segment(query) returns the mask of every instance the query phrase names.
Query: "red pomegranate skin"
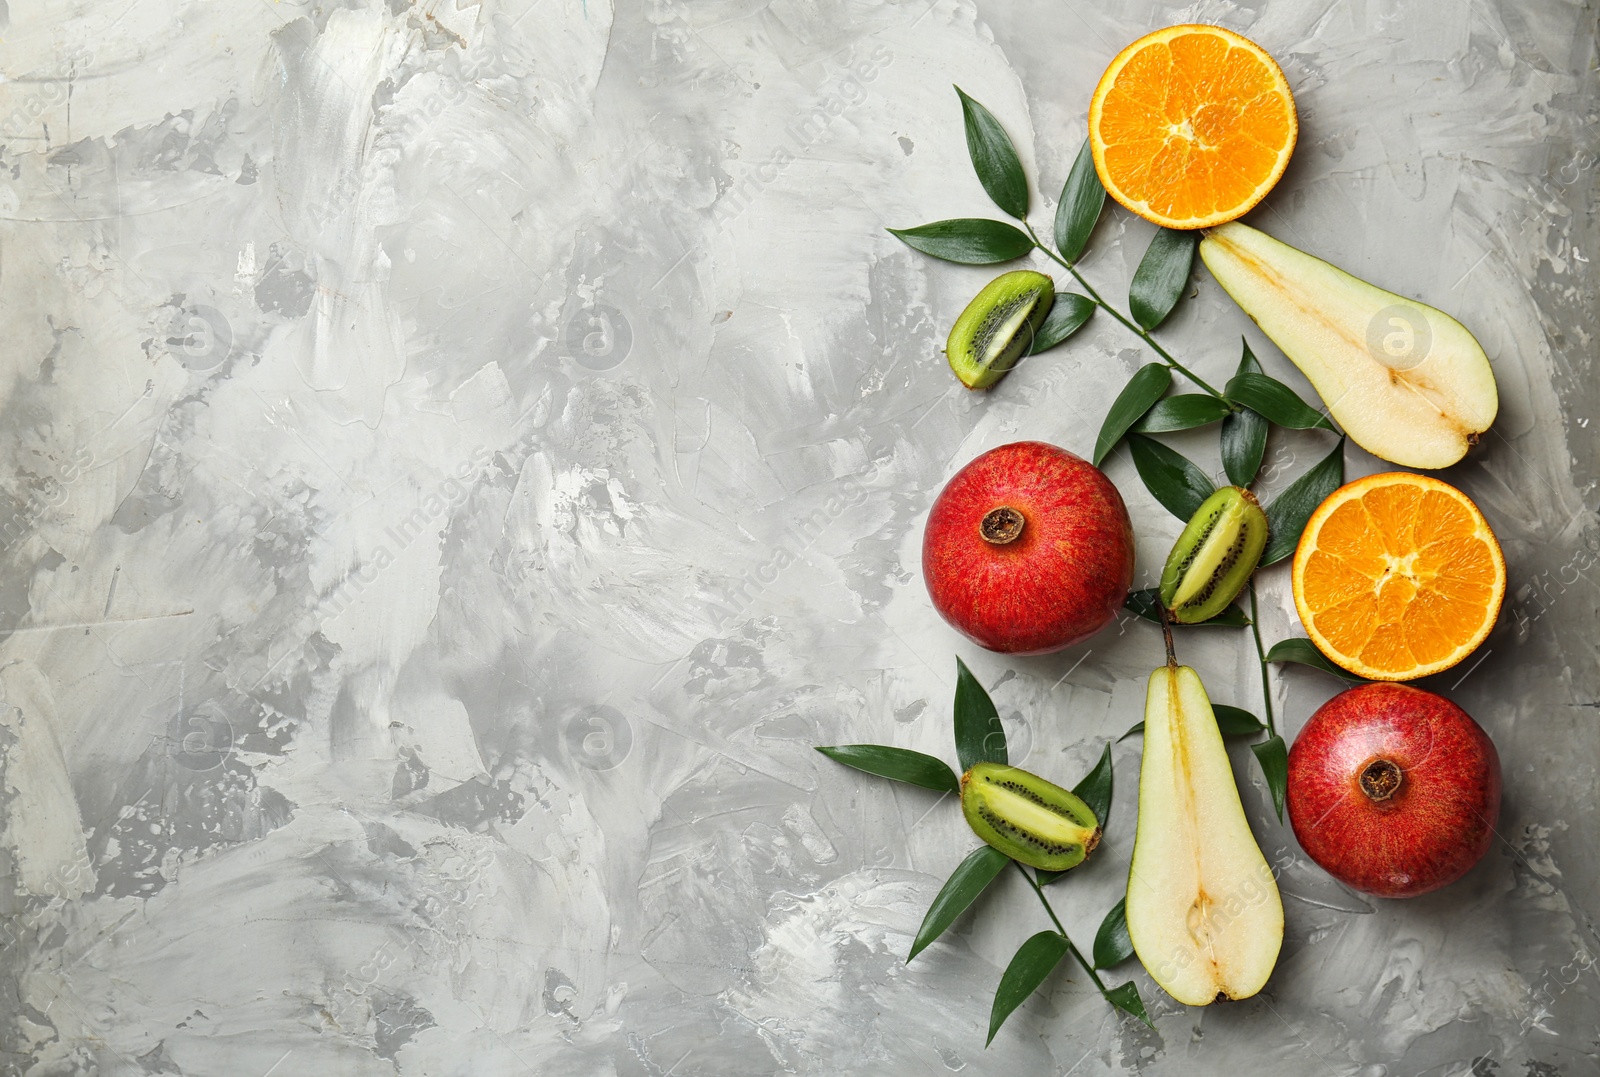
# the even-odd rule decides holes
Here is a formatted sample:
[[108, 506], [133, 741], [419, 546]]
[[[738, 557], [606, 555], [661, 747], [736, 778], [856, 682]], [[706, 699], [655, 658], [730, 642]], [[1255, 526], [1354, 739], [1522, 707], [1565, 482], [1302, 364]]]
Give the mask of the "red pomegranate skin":
[[[1320, 707], [1299, 734], [1289, 754], [1286, 798], [1291, 825], [1303, 849], [1325, 871], [1354, 889], [1382, 897], [1411, 897], [1434, 891], [1460, 878], [1480, 860], [1493, 841], [1501, 801], [1502, 781], [1499, 757], [1491, 739], [1466, 712], [1442, 696], [1401, 683], [1374, 683], [1347, 690]], [[1393, 775], [1382, 760], [1397, 766], [1400, 781], [1392, 793], [1384, 797]], [[1363, 786], [1362, 773], [1367, 773], [1372, 794]]]
[[[1024, 655], [1049, 653], [1083, 641], [1108, 624], [1120, 611], [1132, 581], [1135, 549], [1131, 524], [1120, 493], [1101, 470], [1067, 450], [1035, 440], [1002, 445], [977, 457], [950, 480], [931, 508], [923, 544], [923, 573], [934, 607], [952, 626], [979, 645], [993, 651]], [[1023, 518], [1021, 533], [1013, 540], [997, 545], [979, 531], [987, 515], [1003, 506], [1014, 510]]]

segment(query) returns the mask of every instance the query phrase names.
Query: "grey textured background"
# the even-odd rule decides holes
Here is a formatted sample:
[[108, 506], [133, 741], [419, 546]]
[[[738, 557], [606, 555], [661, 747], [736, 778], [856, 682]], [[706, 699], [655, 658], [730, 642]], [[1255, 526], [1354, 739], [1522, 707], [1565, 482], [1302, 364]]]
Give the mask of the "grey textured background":
[[[36, 1075], [980, 1073], [984, 1074], [1600, 1074], [1597, 803], [1595, 307], [1596, 6], [1559, 0], [1156, 2], [793, 0], [387, 0], [12, 0], [1, 2], [0, 507], [1, 867], [0, 1072]], [[1104, 316], [982, 397], [959, 390], [938, 353], [950, 321], [991, 271], [936, 264], [882, 229], [992, 211], [968, 168], [952, 81], [995, 109], [1025, 153], [1041, 226], [1081, 140], [1090, 90], [1109, 57], [1140, 32], [1176, 21], [1220, 21], [1278, 56], [1296, 92], [1303, 130], [1289, 174], [1251, 221], [1368, 279], [1459, 314], [1495, 359], [1503, 400], [1498, 426], [1448, 477], [1478, 500], [1506, 545], [1512, 595], [1479, 664], [1435, 679], [1494, 735], [1506, 763], [1502, 840], [1464, 882], [1410, 903], [1368, 901], [1329, 882], [1273, 818], [1243, 745], [1232, 749], [1257, 835], [1282, 874], [1288, 929], [1278, 971], [1257, 1000], [1191, 1012], [1166, 1001], [1135, 966], [1160, 1031], [1119, 1021], [1079, 977], [1059, 973], [984, 1052], [990, 993], [1015, 945], [1046, 923], [1015, 878], [909, 968], [902, 958], [929, 899], [974, 840], [952, 804], [833, 766], [811, 744], [881, 740], [946, 756], [956, 653], [991, 687], [1026, 766], [1069, 783], [1138, 716], [1159, 633], [1131, 622], [1056, 657], [1011, 660], [967, 646], [930, 611], [917, 566], [922, 518], [943, 480], [982, 449], [1027, 436], [1087, 452], [1110, 397], [1147, 353]], [[1225, 378], [1245, 331], [1271, 373], [1305, 386], [1200, 269], [1193, 296], [1160, 335], [1206, 376]], [[1080, 944], [1121, 892], [1131, 840], [1138, 740], [1120, 744], [1110, 840], [1056, 900]], [[1260, 705], [1256, 667], [1238, 633], [1215, 629], [1181, 644], [1219, 702]], [[1085, 272], [1119, 297], [1152, 229], [1117, 209], [1101, 222]], [[1139, 527], [1141, 572], [1157, 567], [1179, 526], [1142, 491], [1124, 453], [1109, 464]], [[1294, 668], [1273, 681], [1288, 732], [1337, 686]], [[1281, 567], [1262, 574], [1268, 641], [1298, 633]], [[1279, 486], [1326, 449], [1311, 433], [1268, 449]], [[1175, 440], [1214, 469], [1213, 436]], [[1379, 467], [1352, 448], [1350, 475]]]

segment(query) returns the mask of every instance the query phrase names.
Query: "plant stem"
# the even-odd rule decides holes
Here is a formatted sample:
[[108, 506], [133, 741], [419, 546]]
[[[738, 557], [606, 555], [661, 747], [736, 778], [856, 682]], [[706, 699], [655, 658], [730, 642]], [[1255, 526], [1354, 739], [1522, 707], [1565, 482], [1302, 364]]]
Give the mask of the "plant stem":
[[1252, 578], [1248, 585], [1250, 597], [1250, 613], [1251, 627], [1260, 668], [1264, 707], [1269, 736], [1276, 736], [1269, 677], [1269, 670], [1260, 632], [1256, 589]]
[[1170, 368], [1180, 373], [1198, 387], [1216, 399], [1226, 401], [1223, 395], [1167, 352], [1145, 329], [1133, 322], [1114, 307], [1105, 301], [1073, 264], [1064, 260], [1052, 249], [1040, 241], [1030, 224], [1024, 223], [1035, 247], [1068, 271], [1086, 292], [1090, 300], [1143, 340], [1165, 363]]
[[1028, 882], [1038, 897], [1058, 932], [1067, 943], [1068, 950], [1093, 980], [1098, 990], [1107, 1001], [1111, 1001], [1104, 985], [1093, 966], [1087, 962], [1065, 931], [1064, 927], [1057, 916], [1034, 875], [1030, 873], [1019, 863], [1012, 861], [1014, 865]]

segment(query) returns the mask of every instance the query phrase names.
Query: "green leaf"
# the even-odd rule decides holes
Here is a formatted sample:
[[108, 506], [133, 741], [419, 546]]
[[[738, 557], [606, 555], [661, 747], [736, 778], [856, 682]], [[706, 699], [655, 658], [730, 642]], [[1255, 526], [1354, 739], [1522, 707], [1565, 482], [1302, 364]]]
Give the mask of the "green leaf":
[[1069, 337], [1085, 324], [1094, 311], [1096, 305], [1085, 296], [1070, 292], [1056, 293], [1055, 300], [1045, 321], [1036, 333], [1029, 354], [1037, 354], [1057, 345]]
[[941, 792], [959, 793], [958, 778], [943, 760], [922, 753], [897, 747], [866, 744], [832, 746], [818, 746], [816, 750], [839, 763], [867, 773]]
[[1323, 655], [1308, 638], [1291, 638], [1277, 642], [1267, 653], [1266, 658], [1268, 662], [1301, 664], [1328, 673], [1345, 680], [1359, 682], [1362, 678], [1337, 665]]
[[1281, 736], [1273, 735], [1263, 742], [1250, 745], [1252, 751], [1255, 755], [1265, 777], [1272, 795], [1278, 819], [1282, 824], [1287, 772], [1287, 746]]
[[1259, 564], [1263, 568], [1294, 553], [1309, 517], [1322, 502], [1343, 484], [1344, 465], [1342, 436], [1332, 452], [1284, 490], [1265, 509], [1269, 525], [1268, 541]]
[[1226, 402], [1205, 394], [1181, 394], [1159, 400], [1132, 429], [1140, 433], [1156, 433], [1186, 430], [1205, 426], [1220, 421], [1230, 414], [1231, 410]]
[[972, 851], [954, 871], [932, 903], [916, 936], [907, 959], [908, 963], [937, 938], [964, 912], [1008, 863], [1008, 857], [986, 844]]
[[1219, 704], [1213, 704], [1213, 708], [1219, 730], [1225, 736], [1250, 735], [1262, 731], [1265, 727], [1253, 714], [1240, 708]]
[[1128, 304], [1135, 320], [1148, 332], [1163, 322], [1177, 304], [1187, 285], [1199, 236], [1199, 231], [1188, 230], [1182, 231], [1160, 228], [1152, 240], [1131, 282]]
[[[1261, 465], [1270, 425], [1264, 416], [1246, 407], [1241, 407], [1223, 420], [1221, 432], [1221, 455], [1225, 471], [1231, 483], [1246, 488], [1254, 482]], [[1261, 373], [1261, 368], [1246, 341], [1242, 339], [1243, 351], [1236, 375]]]
[[958, 218], [939, 221], [907, 229], [887, 230], [915, 249], [941, 259], [962, 264], [986, 265], [1020, 258], [1033, 250], [1033, 241], [1022, 231], [1007, 223], [981, 218]]
[[1093, 963], [1096, 970], [1105, 970], [1113, 967], [1128, 959], [1134, 952], [1126, 921], [1126, 896], [1115, 904], [1104, 918], [1097, 932], [1093, 946]]
[[1124, 602], [1124, 608], [1136, 614], [1142, 618], [1159, 624], [1161, 622], [1159, 588], [1147, 588], [1138, 590], [1130, 591]]
[[1082, 145], [1065, 184], [1059, 201], [1054, 224], [1055, 240], [1058, 253], [1069, 263], [1075, 262], [1083, 252], [1103, 207], [1106, 194], [1094, 165], [1090, 143], [1087, 138]]
[[[1161, 623], [1159, 590], [1155, 587], [1130, 592], [1123, 607], [1143, 618], [1157, 624]], [[1248, 627], [1251, 621], [1238, 605], [1231, 605], [1222, 612], [1208, 620], [1191, 624], [1172, 623], [1173, 629], [1206, 626], [1229, 627]]]
[[1113, 794], [1113, 767], [1110, 742], [1108, 742], [1094, 768], [1071, 790], [1089, 806], [1103, 830], [1107, 827]]
[[984, 188], [996, 205], [1010, 215], [1020, 220], [1026, 217], [1029, 206], [1029, 191], [1023, 167], [1012, 141], [998, 121], [986, 107], [966, 94], [957, 85], [956, 89], [962, 104], [967, 145], [974, 168]]
[[1068, 940], [1055, 931], [1042, 931], [1027, 939], [1015, 954], [1002, 976], [994, 998], [986, 1047], [991, 1043], [996, 1033], [1013, 1011], [1034, 992], [1067, 953]]
[[1160, 399], [1171, 383], [1171, 369], [1162, 363], [1148, 363], [1137, 370], [1112, 405], [1097, 438], [1093, 459], [1097, 468], [1133, 425]]
[[1146, 724], [1141, 720], [1130, 727], [1128, 731], [1118, 738], [1119, 743], [1129, 737], [1136, 735], [1142, 735]]
[[1155, 1028], [1147, 1014], [1136, 985], [1132, 980], [1120, 986], [1107, 990], [1106, 996], [1116, 1008], [1135, 1017], [1151, 1028]]
[[957, 658], [958, 680], [954, 702], [954, 735], [961, 768], [963, 773], [979, 762], [1009, 763], [1004, 729], [991, 698], [961, 659]]
[[1263, 373], [1239, 373], [1229, 380], [1223, 394], [1231, 401], [1249, 408], [1280, 426], [1295, 429], [1334, 429], [1331, 422], [1324, 414], [1309, 406], [1287, 385]]
[[1181, 520], [1187, 522], [1215, 489], [1210, 479], [1195, 465], [1180, 454], [1161, 443], [1142, 435], [1132, 434], [1128, 438], [1135, 466], [1146, 487], [1160, 504]]

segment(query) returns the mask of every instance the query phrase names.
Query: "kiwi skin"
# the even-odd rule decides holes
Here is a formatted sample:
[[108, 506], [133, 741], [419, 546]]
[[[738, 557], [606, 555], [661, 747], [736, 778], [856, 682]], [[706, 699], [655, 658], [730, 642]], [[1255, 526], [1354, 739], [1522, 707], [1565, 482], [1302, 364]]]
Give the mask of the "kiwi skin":
[[1055, 299], [1054, 281], [1048, 275], [1026, 270], [1004, 273], [983, 288], [956, 320], [947, 340], [946, 353], [952, 370], [968, 389], [985, 389], [999, 381], [1031, 347], [1035, 334], [1047, 317]]
[[1100, 842], [1102, 828], [1089, 806], [1075, 794], [1027, 771], [1003, 764], [986, 762], [973, 765], [960, 779], [962, 812], [976, 834], [988, 844], [1020, 863], [1047, 871], [1063, 871], [1081, 864]]
[[1268, 537], [1268, 521], [1254, 496], [1246, 489], [1230, 486], [1217, 490], [1199, 507], [1172, 549], [1162, 573], [1159, 595], [1171, 618], [1181, 624], [1198, 624], [1220, 614], [1245, 587], [1258, 564]]

